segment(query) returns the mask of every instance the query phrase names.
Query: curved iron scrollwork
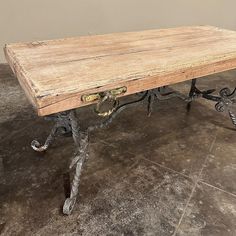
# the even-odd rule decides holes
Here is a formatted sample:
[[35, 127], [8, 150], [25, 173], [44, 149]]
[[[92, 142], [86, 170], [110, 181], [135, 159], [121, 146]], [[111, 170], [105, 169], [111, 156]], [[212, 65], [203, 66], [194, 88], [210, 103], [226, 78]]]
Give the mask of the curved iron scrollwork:
[[229, 88], [225, 88], [223, 89], [219, 92], [220, 98], [216, 105], [215, 106], [216, 110], [219, 112], [224, 112], [227, 108], [227, 110], [230, 109], [233, 104], [236, 103], [236, 87], [232, 93]]
[[228, 111], [230, 117], [234, 125], [236, 126], [236, 117], [232, 110], [232, 106], [236, 103], [236, 87], [232, 92], [227, 88], [222, 89], [219, 94], [219, 96], [211, 95], [215, 91], [214, 89], [203, 91], [199, 90], [196, 86], [196, 81], [195, 78], [192, 82], [189, 97], [182, 94], [169, 88], [165, 87], [154, 89], [139, 93], [141, 95], [138, 99], [124, 103], [120, 105], [117, 105], [109, 116], [101, 122], [97, 124], [88, 126], [85, 131], [81, 131], [76, 114], [76, 110], [73, 110], [59, 113], [46, 118], [55, 121], [55, 124], [52, 129], [44, 144], [42, 145], [36, 140], [32, 141], [31, 145], [34, 150], [40, 152], [46, 151], [55, 138], [60, 135], [68, 135], [72, 136], [76, 147], [75, 154], [70, 163], [69, 170], [75, 169], [74, 177], [71, 186], [69, 197], [65, 200], [63, 208], [63, 213], [68, 215], [71, 214], [75, 204], [79, 189], [79, 183], [83, 165], [88, 156], [88, 146], [89, 132], [108, 126], [119, 113], [128, 107], [135, 105], [147, 99], [148, 105], [147, 103], [148, 116], [150, 116], [153, 108], [154, 100], [161, 101], [170, 99], [176, 97], [188, 102], [187, 109], [189, 110], [191, 106], [191, 102], [196, 98], [201, 97], [216, 102], [215, 108], [219, 112]]
[[31, 147], [33, 148], [33, 150], [40, 152], [46, 151], [51, 144], [55, 139], [57, 136], [62, 135], [71, 135], [72, 130], [68, 114], [68, 112], [62, 112], [55, 115], [49, 116], [51, 117], [46, 117], [47, 120], [53, 120], [55, 123], [51, 131], [44, 144], [42, 146], [39, 141], [35, 140], [34, 139], [31, 143]]
[[235, 126], [236, 128], [236, 117], [232, 110], [232, 105], [236, 103], [236, 88], [235, 88], [232, 93], [231, 90], [229, 88], [225, 88], [221, 90], [219, 94], [220, 96], [220, 100], [216, 103], [215, 107], [218, 112], [221, 112], [228, 111], [230, 117], [232, 122]]
[[150, 116], [153, 110], [153, 106], [155, 98], [157, 101], [161, 101], [168, 100], [174, 98], [179, 98], [185, 101], [189, 101], [189, 98], [183, 94], [180, 93], [176, 91], [172, 90], [166, 86], [162, 87], [156, 89], [153, 89], [148, 91], [148, 109], [147, 107], [148, 112], [148, 116]]
[[194, 99], [201, 97], [208, 99], [208, 98], [212, 98], [211, 100], [215, 101], [213, 96], [209, 95], [211, 94], [216, 91], [214, 90], [216, 89], [211, 89], [202, 91], [197, 88], [196, 85], [196, 79], [193, 79], [191, 82], [191, 86], [189, 94], [187, 107], [187, 111], [190, 111], [191, 107], [191, 104]]
[[[228, 88], [224, 88], [220, 90], [219, 95], [220, 96], [212, 95], [213, 92], [215, 92], [215, 89], [208, 90], [204, 91], [199, 90], [196, 86], [196, 80], [192, 80], [192, 83], [190, 92], [189, 96], [190, 102], [196, 98], [199, 97], [216, 102], [215, 109], [219, 112], [223, 112], [227, 111], [234, 126], [236, 127], [236, 116], [234, 112], [232, 111], [233, 107], [233, 106], [236, 102], [236, 88], [231, 92], [232, 91]], [[188, 108], [189, 111], [190, 107], [190, 105]], [[189, 102], [188, 106], [190, 104]]]

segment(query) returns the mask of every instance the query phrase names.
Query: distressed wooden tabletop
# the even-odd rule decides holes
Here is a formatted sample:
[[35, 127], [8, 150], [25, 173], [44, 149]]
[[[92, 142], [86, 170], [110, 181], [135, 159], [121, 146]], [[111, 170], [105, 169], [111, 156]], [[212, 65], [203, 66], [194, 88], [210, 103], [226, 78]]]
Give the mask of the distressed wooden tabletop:
[[150, 30], [135, 32], [115, 33], [111, 34], [79, 37], [23, 43], [8, 44], [5, 48], [6, 58], [25, 92], [40, 116], [46, 115], [90, 104], [81, 101], [81, 96], [95, 92], [100, 92], [124, 86], [128, 87], [126, 95], [203, 76], [236, 68], [236, 32], [209, 26], [193, 26], [165, 29]]

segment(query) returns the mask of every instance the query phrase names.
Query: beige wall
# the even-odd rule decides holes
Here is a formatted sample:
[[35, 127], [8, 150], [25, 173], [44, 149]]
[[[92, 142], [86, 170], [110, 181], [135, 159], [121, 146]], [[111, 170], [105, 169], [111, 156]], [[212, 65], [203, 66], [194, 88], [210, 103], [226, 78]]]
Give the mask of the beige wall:
[[5, 43], [48, 39], [79, 35], [96, 34], [119, 31], [131, 31], [155, 28], [170, 27], [181, 25], [209, 24], [231, 29], [236, 30], [236, 0], [0, 0], [0, 62], [5, 62], [2, 50]]

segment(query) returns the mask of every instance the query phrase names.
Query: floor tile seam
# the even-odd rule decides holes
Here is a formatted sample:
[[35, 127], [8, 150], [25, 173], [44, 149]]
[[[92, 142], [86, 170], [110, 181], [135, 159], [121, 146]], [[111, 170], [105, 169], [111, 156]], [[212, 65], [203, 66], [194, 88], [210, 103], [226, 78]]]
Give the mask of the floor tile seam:
[[193, 178], [191, 178], [191, 177], [180, 172], [165, 166], [157, 162], [150, 160], [146, 158], [139, 158], [141, 159], [151, 163], [155, 165], [159, 166], [159, 167], [171, 172], [175, 173], [184, 177], [188, 179], [193, 180]]
[[181, 216], [178, 223], [175, 228], [175, 230], [172, 236], [176, 236], [177, 233], [184, 217], [190, 202], [196, 189], [198, 183], [196, 182], [198, 181], [195, 182], [189, 197], [186, 203], [185, 207]]
[[173, 234], [173, 236], [176, 236], [177, 233], [184, 217], [190, 202], [192, 198], [197, 186], [201, 179], [202, 178], [200, 178], [207, 162], [209, 158], [210, 154], [211, 153], [216, 141], [217, 134], [217, 130], [214, 137], [214, 138], [209, 148], [209, 153], [207, 154], [205, 159], [202, 165], [202, 167], [199, 172], [198, 176], [195, 181], [193, 188], [186, 204], [183, 212], [177, 225]]
[[218, 187], [208, 183], [204, 181], [199, 180], [201, 181], [198, 182], [207, 186], [215, 189], [219, 191], [223, 192], [236, 198], [236, 194], [230, 192]]

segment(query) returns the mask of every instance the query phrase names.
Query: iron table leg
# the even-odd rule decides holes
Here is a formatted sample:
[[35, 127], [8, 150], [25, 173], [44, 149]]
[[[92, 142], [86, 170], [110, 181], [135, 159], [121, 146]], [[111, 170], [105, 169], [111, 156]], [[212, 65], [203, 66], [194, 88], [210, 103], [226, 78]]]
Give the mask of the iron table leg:
[[80, 177], [85, 160], [88, 158], [88, 144], [89, 132], [96, 130], [96, 129], [105, 127], [110, 124], [117, 115], [127, 107], [131, 105], [137, 104], [137, 103], [142, 101], [146, 98], [148, 93], [146, 92], [142, 97], [138, 99], [121, 105], [117, 107], [116, 111], [111, 114], [108, 118], [104, 120], [100, 123], [90, 126], [84, 131], [80, 130], [79, 123], [76, 114], [76, 110], [73, 110], [65, 112], [52, 116], [51, 120], [52, 119], [56, 121], [54, 126], [51, 132], [47, 138], [44, 145], [40, 145], [38, 141], [34, 140], [31, 145], [34, 150], [40, 152], [46, 151], [51, 143], [53, 142], [58, 135], [71, 132], [75, 145], [75, 152], [74, 156], [71, 161], [69, 168], [70, 172], [75, 168], [75, 172], [74, 177], [71, 184], [70, 195], [65, 201], [63, 207], [63, 213], [67, 215], [71, 214], [75, 205], [77, 197], [79, 190], [79, 185]]
[[79, 189], [79, 185], [80, 177], [83, 165], [85, 161], [88, 156], [88, 133], [86, 132], [82, 132], [80, 131], [78, 121], [76, 115], [76, 111], [72, 110], [69, 115], [72, 131], [72, 135], [76, 148], [75, 155], [71, 162], [70, 166], [69, 167], [70, 171], [75, 165], [75, 172], [71, 187], [70, 197], [65, 200], [63, 208], [63, 213], [69, 215], [70, 215], [73, 209], [76, 202], [77, 197]]
[[55, 124], [52, 129], [44, 144], [42, 145], [36, 140], [32, 141], [31, 145], [34, 150], [39, 152], [46, 151], [50, 145], [58, 135], [65, 134], [72, 134], [75, 145], [75, 154], [71, 161], [69, 168], [70, 171], [75, 170], [74, 178], [71, 184], [70, 194], [68, 198], [65, 200], [63, 208], [63, 214], [70, 215], [75, 205], [79, 189], [79, 183], [83, 165], [88, 156], [88, 146], [89, 132], [96, 130], [96, 129], [105, 127], [110, 124], [115, 117], [122, 111], [129, 106], [134, 105], [146, 99], [148, 100], [148, 116], [151, 116], [152, 108], [155, 99], [160, 101], [170, 99], [176, 97], [188, 102], [187, 109], [190, 110], [191, 103], [194, 99], [200, 97], [216, 102], [215, 109], [220, 112], [227, 111], [235, 127], [236, 127], [236, 117], [231, 107], [236, 104], [236, 87], [232, 93], [228, 88], [221, 89], [219, 96], [211, 95], [215, 91], [214, 89], [203, 91], [199, 90], [196, 86], [196, 81], [195, 78], [192, 82], [189, 97], [175, 91], [160, 88], [154, 89], [141, 93], [141, 97], [136, 100], [119, 105], [109, 117], [101, 122], [92, 126], [88, 126], [86, 130], [82, 131], [80, 128], [78, 120], [76, 116], [76, 110], [72, 110], [56, 114], [51, 117], [55, 122]]
[[55, 139], [58, 135], [72, 132], [71, 133], [75, 144], [75, 155], [70, 164], [69, 168], [70, 172], [75, 166], [75, 172], [73, 180], [71, 186], [70, 197], [66, 199], [63, 208], [63, 213], [69, 215], [72, 211], [74, 207], [78, 193], [79, 183], [81, 173], [83, 164], [85, 160], [88, 155], [88, 133], [80, 131], [79, 124], [77, 119], [75, 110], [71, 110], [71, 111], [60, 113], [49, 118], [54, 120], [55, 124], [52, 129], [43, 146], [36, 140], [32, 141], [31, 145], [34, 150], [40, 152], [46, 151], [50, 145]]
[[191, 108], [191, 104], [194, 97], [196, 91], [195, 90], [196, 86], [195, 88], [196, 83], [196, 79], [193, 79], [191, 82], [191, 86], [189, 94], [189, 97], [190, 99], [187, 104], [187, 111], [189, 112]]
[[236, 127], [236, 116], [234, 112], [233, 111], [233, 106], [235, 106], [236, 102], [236, 88], [232, 91], [228, 88], [224, 88], [220, 90], [219, 95], [220, 96], [212, 95], [212, 93], [216, 90], [214, 89], [203, 91], [199, 90], [196, 86], [196, 80], [193, 80], [192, 83], [189, 98], [191, 101], [198, 97], [201, 97], [208, 100], [216, 102], [215, 109], [219, 112], [224, 112], [224, 111], [228, 112], [230, 118], [234, 126]]

